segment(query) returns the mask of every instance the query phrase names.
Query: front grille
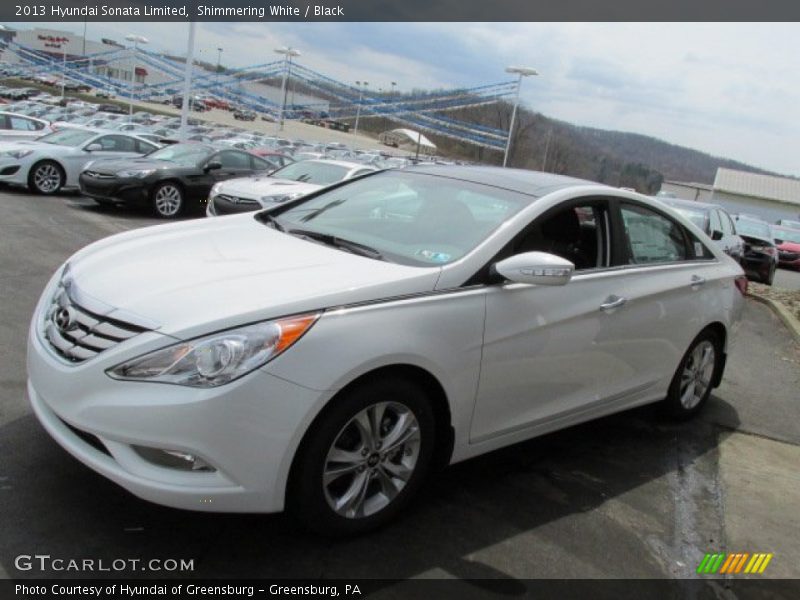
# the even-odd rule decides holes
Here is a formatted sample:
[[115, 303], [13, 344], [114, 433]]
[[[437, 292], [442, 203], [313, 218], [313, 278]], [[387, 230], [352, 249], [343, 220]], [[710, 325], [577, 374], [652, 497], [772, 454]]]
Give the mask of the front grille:
[[114, 174], [97, 172], [98, 171], [86, 170], [82, 173], [87, 177], [98, 179], [112, 179], [116, 177]]
[[253, 205], [258, 206], [260, 205], [258, 201], [253, 199], [234, 196], [223, 194], [216, 195], [216, 199], [234, 204], [245, 205]]
[[68, 287], [60, 284], [45, 315], [44, 324], [44, 336], [54, 351], [67, 360], [77, 363], [93, 358], [103, 351], [146, 330], [141, 327], [94, 313], [78, 305], [70, 296]]

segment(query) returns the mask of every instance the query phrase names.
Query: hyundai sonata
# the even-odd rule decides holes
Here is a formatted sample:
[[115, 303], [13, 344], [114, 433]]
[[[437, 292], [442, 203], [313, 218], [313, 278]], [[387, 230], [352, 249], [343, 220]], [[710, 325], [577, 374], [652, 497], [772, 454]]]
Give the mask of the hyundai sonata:
[[406, 505], [436, 466], [454, 463], [541, 434], [646, 403], [661, 402], [666, 411], [682, 419], [697, 414], [720, 381], [747, 287], [741, 268], [692, 223], [657, 202], [631, 192], [549, 174], [491, 168], [427, 166], [365, 175], [261, 212], [140, 229], [97, 241], [72, 256], [48, 282], [32, 320], [28, 345], [29, 397], [42, 426], [73, 456], [140, 497], [165, 505], [204, 511], [272, 512], [287, 509], [315, 530], [346, 535], [385, 523]]

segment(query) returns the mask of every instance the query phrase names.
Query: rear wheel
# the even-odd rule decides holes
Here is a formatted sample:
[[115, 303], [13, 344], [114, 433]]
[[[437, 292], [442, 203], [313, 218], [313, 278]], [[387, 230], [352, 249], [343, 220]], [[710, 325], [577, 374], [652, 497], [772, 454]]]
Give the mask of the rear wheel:
[[168, 219], [177, 217], [183, 209], [184, 201], [183, 191], [176, 183], [170, 182], [166, 182], [158, 185], [153, 191], [152, 196], [153, 209], [157, 217]]
[[293, 465], [287, 501], [289, 511], [306, 527], [316, 532], [331, 535], [352, 535], [376, 528], [391, 520], [413, 497], [429, 470], [433, 456], [435, 423], [430, 402], [424, 390], [411, 381], [391, 378], [384, 380], [371, 380], [358, 385], [334, 400], [308, 432]]
[[663, 403], [665, 410], [672, 416], [679, 419], [690, 418], [700, 411], [708, 399], [722, 364], [721, 345], [716, 335], [708, 330], [701, 333], [692, 343], [680, 363], [669, 388], [667, 397]]
[[46, 160], [36, 164], [31, 168], [28, 179], [28, 187], [32, 191], [47, 195], [55, 194], [62, 188], [65, 182], [65, 175], [60, 165], [54, 161]]

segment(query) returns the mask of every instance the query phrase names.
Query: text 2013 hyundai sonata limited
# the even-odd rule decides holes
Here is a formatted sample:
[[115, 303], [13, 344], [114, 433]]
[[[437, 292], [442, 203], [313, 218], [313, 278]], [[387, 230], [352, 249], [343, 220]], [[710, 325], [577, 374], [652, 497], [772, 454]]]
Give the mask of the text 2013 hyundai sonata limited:
[[742, 308], [746, 283], [741, 268], [693, 224], [664, 206], [631, 192], [548, 174], [479, 167], [428, 166], [375, 173], [257, 213], [146, 228], [103, 239], [74, 254], [47, 284], [32, 321], [28, 351], [29, 395], [36, 414], [49, 433], [75, 457], [143, 499], [180, 508], [211, 511], [269, 512], [287, 509], [315, 530], [347, 535], [382, 524], [406, 505], [435, 466], [460, 461], [533, 436], [656, 400], [678, 418], [696, 414], [721, 379], [727, 350]]

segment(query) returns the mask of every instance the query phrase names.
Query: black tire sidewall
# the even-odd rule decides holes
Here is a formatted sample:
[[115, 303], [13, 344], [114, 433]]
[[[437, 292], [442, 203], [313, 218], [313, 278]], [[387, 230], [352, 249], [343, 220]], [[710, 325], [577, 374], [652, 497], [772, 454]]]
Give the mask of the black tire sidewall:
[[[186, 203], [184, 190], [178, 183], [171, 181], [165, 181], [154, 186], [151, 196], [151, 203], [153, 212], [158, 218], [165, 219], [174, 219], [181, 215], [185, 209]], [[179, 192], [181, 201], [178, 209], [173, 215], [164, 215], [158, 210], [156, 202], [156, 197], [161, 188], [168, 186], [176, 188]]]
[[[332, 536], [342, 536], [359, 534], [379, 527], [391, 520], [412, 500], [430, 470], [435, 448], [435, 416], [428, 396], [422, 387], [411, 381], [399, 378], [371, 379], [345, 391], [331, 401], [308, 430], [294, 460], [287, 493], [287, 509], [304, 528], [316, 533]], [[357, 519], [348, 519], [335, 513], [328, 504], [323, 491], [322, 477], [325, 460], [331, 446], [343, 428], [358, 412], [371, 405], [383, 401], [398, 402], [408, 407], [414, 414], [419, 425], [421, 437], [420, 452], [415, 470], [405, 487], [389, 505], [374, 515]]]
[[[709, 398], [713, 389], [713, 383], [718, 375], [718, 371], [721, 367], [722, 349], [718, 336], [712, 331], [708, 329], [700, 333], [692, 342], [682, 358], [670, 384], [667, 396], [663, 403], [663, 407], [670, 416], [679, 420], [691, 418], [703, 409]], [[680, 399], [680, 383], [681, 375], [690, 356], [698, 344], [704, 341], [709, 341], [713, 344], [715, 353], [715, 361], [710, 383], [700, 402], [690, 409], [684, 407]]]
[[[44, 160], [35, 164], [31, 169], [29, 175], [29, 187], [38, 194], [45, 195], [53, 195], [58, 193], [64, 186], [66, 177], [63, 170], [59, 164], [52, 160]], [[51, 165], [55, 167], [59, 173], [60, 177], [60, 181], [59, 185], [55, 190], [49, 191], [43, 191], [38, 188], [35, 183], [35, 174], [38, 169], [46, 165]]]

